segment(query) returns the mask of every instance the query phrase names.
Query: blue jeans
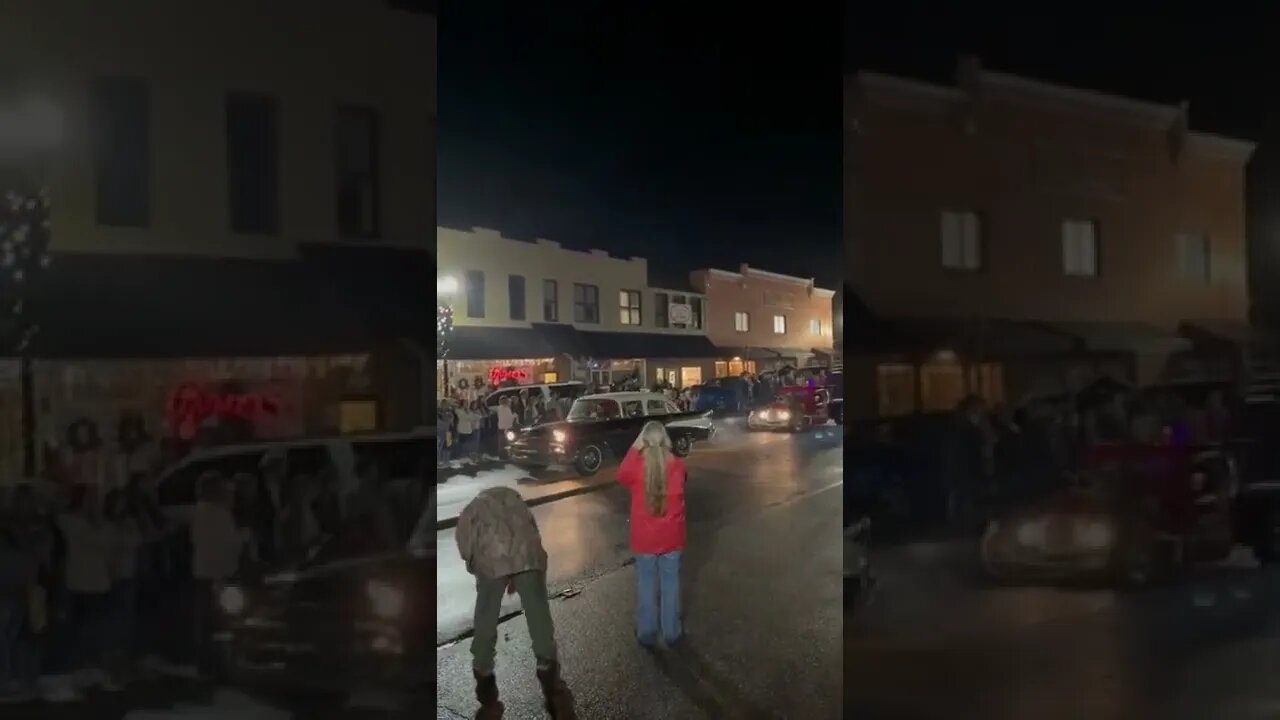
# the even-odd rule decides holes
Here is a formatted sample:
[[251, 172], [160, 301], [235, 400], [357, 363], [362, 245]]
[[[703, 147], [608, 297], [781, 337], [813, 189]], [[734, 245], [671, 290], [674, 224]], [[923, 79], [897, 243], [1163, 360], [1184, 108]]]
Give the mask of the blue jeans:
[[636, 636], [642, 644], [651, 644], [656, 640], [660, 629], [665, 642], [670, 644], [678, 640], [682, 635], [680, 593], [680, 572], [682, 551], [674, 551], [662, 555], [638, 554], [635, 561], [637, 584], [636, 622]]

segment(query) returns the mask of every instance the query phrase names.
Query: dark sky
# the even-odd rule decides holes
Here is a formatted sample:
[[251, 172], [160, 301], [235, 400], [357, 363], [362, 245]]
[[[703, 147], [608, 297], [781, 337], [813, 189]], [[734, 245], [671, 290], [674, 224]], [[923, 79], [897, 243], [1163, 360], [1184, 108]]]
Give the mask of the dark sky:
[[1280, 86], [1270, 68], [1280, 67], [1280, 40], [1266, 2], [1198, 4], [1192, 9], [1165, 2], [1147, 13], [1128, 9], [1120, 2], [1104, 6], [1063, 4], [1061, 10], [1044, 9], [1018, 10], [965, 2], [963, 11], [946, 9], [944, 3], [904, 0], [882, 7], [862, 9], [862, 3], [850, 3], [845, 18], [845, 66], [847, 70], [868, 69], [949, 84], [953, 83], [957, 56], [962, 53], [978, 54], [986, 67], [1063, 84], [1171, 104], [1189, 99], [1191, 129], [1244, 138], [1260, 143], [1248, 171], [1248, 200], [1251, 291], [1262, 315], [1280, 318], [1280, 284], [1270, 280], [1280, 274], [1280, 181]]
[[502, 0], [470, 0], [444, 4], [439, 23], [439, 218], [450, 227], [488, 226], [520, 238], [546, 237], [572, 247], [598, 247], [619, 254], [644, 256], [680, 271], [707, 265], [735, 269], [740, 262], [795, 275], [814, 276], [827, 287], [839, 281], [841, 194], [841, 71], [840, 7], [832, 2], [828, 13], [720, 13], [711, 8], [728, 3], [510, 2]]

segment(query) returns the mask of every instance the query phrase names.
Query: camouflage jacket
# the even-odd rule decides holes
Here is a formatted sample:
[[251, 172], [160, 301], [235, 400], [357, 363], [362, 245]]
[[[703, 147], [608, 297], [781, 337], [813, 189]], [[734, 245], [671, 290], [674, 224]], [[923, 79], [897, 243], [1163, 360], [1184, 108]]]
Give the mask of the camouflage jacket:
[[483, 490], [467, 505], [459, 516], [455, 534], [461, 556], [469, 572], [481, 578], [499, 578], [530, 570], [547, 570], [547, 557], [536, 523], [523, 498], [513, 489], [506, 487], [496, 487]]

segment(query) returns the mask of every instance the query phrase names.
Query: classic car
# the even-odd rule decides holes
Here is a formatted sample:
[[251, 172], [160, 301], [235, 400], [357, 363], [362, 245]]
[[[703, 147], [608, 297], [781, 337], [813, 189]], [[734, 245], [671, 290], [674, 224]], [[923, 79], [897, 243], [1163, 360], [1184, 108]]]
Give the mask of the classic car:
[[368, 686], [417, 691], [435, 663], [430, 628], [434, 626], [435, 513], [433, 488], [408, 486], [388, 492], [387, 503], [398, 537], [388, 545], [364, 521], [352, 521], [340, 534], [323, 538], [313, 546], [305, 561], [287, 569], [278, 569], [260, 579], [243, 578], [222, 588], [219, 597], [222, 631], [217, 636], [224, 667], [235, 682], [272, 688], [350, 690]]
[[1206, 563], [1226, 559], [1238, 543], [1250, 544], [1261, 558], [1271, 546], [1260, 544], [1275, 534], [1258, 527], [1268, 516], [1254, 517], [1245, 512], [1258, 506], [1256, 493], [1244, 493], [1232, 455], [1219, 449], [1127, 445], [1104, 448], [1094, 454], [1071, 486], [1045, 500], [990, 522], [980, 542], [980, 558], [988, 574], [998, 579], [1114, 579], [1137, 586], [1180, 570], [1193, 562]]
[[540, 468], [565, 465], [572, 466], [580, 475], [589, 476], [599, 471], [607, 456], [622, 457], [634, 442], [645, 423], [656, 420], [662, 422], [670, 435], [674, 454], [688, 456], [695, 442], [711, 439], [715, 431], [710, 411], [683, 411], [661, 394], [652, 392], [620, 392], [588, 395], [576, 399], [565, 420], [507, 432], [507, 451], [512, 462], [520, 467]]
[[747, 424], [749, 430], [782, 430], [796, 432], [811, 426], [825, 424], [828, 420], [828, 390], [824, 387], [804, 385], [783, 387], [773, 403], [753, 411], [748, 415]]

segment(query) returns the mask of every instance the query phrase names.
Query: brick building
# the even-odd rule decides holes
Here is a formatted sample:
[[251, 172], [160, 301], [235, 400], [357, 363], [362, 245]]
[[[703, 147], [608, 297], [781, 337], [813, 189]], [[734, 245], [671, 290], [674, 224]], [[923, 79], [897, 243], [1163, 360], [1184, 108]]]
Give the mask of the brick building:
[[825, 364], [830, 362], [833, 349], [833, 290], [816, 287], [812, 278], [800, 278], [756, 269], [743, 264], [737, 273], [715, 269], [696, 270], [691, 275], [691, 283], [708, 298], [706, 334], [716, 346], [735, 354], [726, 374], [734, 375], [753, 368], [761, 372], [787, 363], [802, 366], [812, 363]]
[[1188, 106], [1166, 106], [1073, 89], [985, 70], [972, 58], [961, 61], [955, 88], [865, 72], [846, 79], [845, 240], [853, 319], [845, 349], [866, 386], [854, 396], [855, 412], [880, 415], [948, 408], [966, 392], [978, 392], [997, 402], [1013, 402], [1026, 393], [1060, 391], [1105, 374], [1141, 383], [1193, 374], [1229, 373], [1248, 334], [1244, 170], [1255, 147], [1250, 143], [1188, 130]]

